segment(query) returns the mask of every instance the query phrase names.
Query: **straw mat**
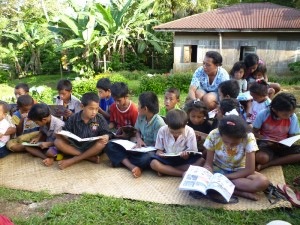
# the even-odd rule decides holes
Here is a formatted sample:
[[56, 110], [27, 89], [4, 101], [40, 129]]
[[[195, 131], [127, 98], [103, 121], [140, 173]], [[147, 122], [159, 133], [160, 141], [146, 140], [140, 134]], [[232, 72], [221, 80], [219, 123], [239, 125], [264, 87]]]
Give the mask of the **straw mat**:
[[[203, 207], [223, 208], [229, 210], [257, 210], [268, 209], [278, 207], [291, 207], [290, 203], [286, 201], [280, 201], [272, 206], [262, 192], [260, 195], [260, 200], [255, 202], [243, 198], [239, 198], [239, 203], [235, 204], [221, 204], [213, 202], [207, 199], [196, 200], [189, 197], [188, 192], [177, 190], [182, 178], [170, 177], [168, 176], [158, 177], [156, 173], [152, 171], [144, 171], [141, 177], [136, 179], [132, 177], [131, 172], [124, 168], [110, 168], [109, 161], [105, 155], [101, 156], [101, 164], [95, 164], [86, 161], [81, 162], [63, 170], [59, 169], [56, 162], [52, 167], [46, 167], [41, 164], [41, 159], [33, 157], [27, 154], [12, 154], [0, 160], [0, 186], [15, 189], [27, 190], [35, 192], [40, 191], [46, 191], [52, 194], [68, 193], [73, 194], [80, 194], [84, 193], [95, 194], [100, 194], [108, 196], [167, 204], [190, 205], [195, 205]], [[273, 167], [262, 171], [271, 181], [275, 185], [278, 183], [285, 183], [284, 177], [281, 167]]]

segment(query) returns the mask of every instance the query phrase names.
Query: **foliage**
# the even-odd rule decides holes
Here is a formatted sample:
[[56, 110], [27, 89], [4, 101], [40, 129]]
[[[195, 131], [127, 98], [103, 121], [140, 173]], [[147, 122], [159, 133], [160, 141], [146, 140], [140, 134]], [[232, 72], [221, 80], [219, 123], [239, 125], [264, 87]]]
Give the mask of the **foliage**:
[[48, 104], [53, 104], [53, 100], [52, 89], [50, 87], [43, 85], [41, 86], [34, 86], [30, 88], [30, 94], [34, 100], [35, 99], [38, 102], [42, 102]]
[[269, 75], [268, 78], [269, 82], [273, 82], [278, 83], [281, 85], [295, 85], [300, 84], [300, 78], [299, 73], [300, 75], [299, 71], [298, 73], [295, 73], [295, 75], [287, 75], [283, 76]]
[[81, 97], [84, 93], [91, 92], [96, 92], [96, 82], [98, 82], [94, 79], [85, 79], [87, 78], [80, 79], [76, 78], [75, 81], [72, 82], [72, 92], [76, 97], [81, 98]]
[[300, 73], [300, 61], [299, 61], [292, 63], [288, 64], [288, 66], [290, 70], [290, 71], [295, 72], [296, 72]]

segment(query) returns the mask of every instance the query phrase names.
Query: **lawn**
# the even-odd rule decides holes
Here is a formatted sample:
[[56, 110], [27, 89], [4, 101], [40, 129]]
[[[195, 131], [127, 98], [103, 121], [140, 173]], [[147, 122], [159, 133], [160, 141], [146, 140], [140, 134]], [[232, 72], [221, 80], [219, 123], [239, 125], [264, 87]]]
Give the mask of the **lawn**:
[[[87, 195], [89, 194], [77, 195], [64, 194], [58, 195], [51, 195], [45, 192], [35, 193], [25, 191], [15, 190], [0, 187], [0, 213], [10, 216], [15, 224], [119, 224], [265, 224], [272, 220], [278, 219], [285, 220], [293, 224], [300, 224], [300, 210], [295, 208], [291, 209], [276, 209], [260, 211], [228, 211], [220, 209], [212, 209], [193, 206], [187, 206], [167, 205], [145, 202], [113, 198], [100, 195]], [[55, 93], [56, 82], [61, 78], [58, 74], [49, 76], [30, 77], [22, 80], [16, 80], [8, 83], [0, 85], [1, 91], [1, 98], [13, 95], [13, 89], [14, 85], [20, 82], [27, 82], [31, 87], [43, 84], [53, 88]], [[287, 183], [291, 184], [294, 177], [300, 175], [300, 164], [283, 166], [284, 173]], [[283, 86], [284, 90], [295, 94], [300, 103], [300, 88], [297, 86]], [[182, 93], [181, 97], [182, 103], [187, 93]], [[163, 95], [159, 95], [161, 105], [163, 101]], [[134, 96], [132, 101], [137, 102], [137, 96]], [[132, 81], [133, 85], [138, 85], [137, 81]], [[73, 77], [71, 74], [63, 78]]]

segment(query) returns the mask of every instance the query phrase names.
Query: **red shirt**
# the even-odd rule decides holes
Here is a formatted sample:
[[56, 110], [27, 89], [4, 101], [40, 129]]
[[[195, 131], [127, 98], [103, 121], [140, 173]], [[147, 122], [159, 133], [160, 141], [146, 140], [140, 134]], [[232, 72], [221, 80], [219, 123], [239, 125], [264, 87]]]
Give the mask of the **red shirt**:
[[134, 126], [136, 122], [138, 114], [138, 110], [135, 104], [131, 101], [129, 106], [126, 110], [122, 111], [120, 111], [115, 102], [111, 105], [110, 110], [110, 122], [114, 123], [117, 129], [123, 126]]

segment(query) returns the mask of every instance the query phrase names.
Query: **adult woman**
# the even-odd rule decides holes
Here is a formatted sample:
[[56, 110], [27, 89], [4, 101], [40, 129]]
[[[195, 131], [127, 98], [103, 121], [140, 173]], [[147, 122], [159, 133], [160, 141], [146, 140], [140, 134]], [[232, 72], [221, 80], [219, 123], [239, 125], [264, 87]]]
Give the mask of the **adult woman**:
[[[245, 76], [249, 84], [250, 82], [251, 84], [251, 80], [253, 80], [253, 74], [255, 73], [257, 69], [259, 64], [266, 64], [261, 60], [259, 59], [258, 55], [257, 55], [253, 53], [249, 54], [245, 57], [244, 62], [246, 66], [246, 76]], [[281, 89], [280, 84], [276, 83], [268, 83], [269, 84], [269, 88], [268, 92], [275, 92], [275, 94], [279, 92]], [[267, 74], [264, 74], [264, 79], [267, 83], [268, 82], [268, 79]]]
[[190, 99], [199, 99], [203, 101], [207, 107], [211, 110], [216, 108], [218, 100], [218, 87], [220, 83], [226, 80], [229, 80], [229, 75], [226, 70], [221, 67], [222, 63], [222, 56], [218, 52], [212, 51], [207, 51], [203, 62], [203, 66], [199, 67], [195, 72], [192, 79], [189, 90], [188, 97]]

